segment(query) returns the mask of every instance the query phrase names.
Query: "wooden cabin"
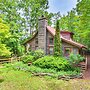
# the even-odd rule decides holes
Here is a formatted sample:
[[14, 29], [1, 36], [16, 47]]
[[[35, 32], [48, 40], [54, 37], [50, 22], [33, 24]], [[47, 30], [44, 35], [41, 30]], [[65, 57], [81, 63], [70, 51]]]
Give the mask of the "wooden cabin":
[[[53, 54], [54, 52], [53, 48], [54, 50], [54, 43], [55, 29], [50, 26], [48, 26], [47, 21], [45, 17], [41, 17], [43, 18], [39, 19], [38, 24], [38, 29], [36, 33], [31, 37], [33, 38], [28, 39], [24, 44], [26, 48], [27, 53], [28, 51], [33, 50], [33, 51], [38, 49], [42, 49], [46, 55], [49, 54]], [[86, 49], [86, 48], [87, 47], [82, 44], [78, 43], [74, 41], [73, 40], [73, 35], [75, 35], [71, 32], [62, 30], [60, 33], [61, 38], [62, 46], [63, 55], [66, 57], [69, 57], [70, 53], [77, 54], [83, 54], [83, 50]]]

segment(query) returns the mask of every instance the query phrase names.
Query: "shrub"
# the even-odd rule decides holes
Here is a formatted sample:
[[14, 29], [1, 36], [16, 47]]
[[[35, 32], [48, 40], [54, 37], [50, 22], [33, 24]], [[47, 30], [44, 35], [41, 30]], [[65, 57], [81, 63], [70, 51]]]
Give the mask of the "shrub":
[[17, 62], [13, 64], [12, 67], [14, 70], [20, 70], [27, 71], [28, 70], [28, 66], [27, 65], [22, 63], [23, 62]]
[[73, 71], [65, 71], [67, 72], [63, 71], [61, 71], [57, 73], [59, 76], [63, 75], [61, 76], [66, 75], [66, 76], [69, 75], [67, 76], [74, 75], [79, 75], [80, 73], [81, 72]]
[[21, 59], [24, 63], [33, 62], [34, 60], [34, 56], [30, 55], [26, 55], [21, 58]]
[[18, 70], [22, 70], [27, 71], [28, 69], [28, 68], [27, 64], [25, 64], [22, 62], [15, 62], [12, 64], [13, 63], [5, 64], [3, 65], [9, 70], [13, 70], [11, 69]]
[[28, 71], [38, 73], [42, 72], [40, 73], [56, 73], [56, 71], [52, 69], [45, 69], [47, 68], [43, 69], [42, 68], [32, 65], [31, 65], [28, 70]]
[[33, 63], [33, 64], [42, 68], [45, 68], [49, 69], [50, 68], [58, 71], [61, 70], [65, 70], [66, 71], [71, 69], [69, 62], [64, 58], [60, 57], [46, 56], [44, 57], [43, 57], [34, 62]]
[[73, 65], [73, 64], [77, 64], [85, 59], [83, 58], [85, 57], [80, 56], [82, 55], [76, 54], [77, 55], [71, 54], [69, 59], [69, 63]]
[[32, 55], [33, 56], [35, 51], [31, 51], [26, 53], [28, 54], [26, 55]]
[[44, 52], [40, 49], [36, 50], [33, 54], [34, 56], [34, 60], [35, 60], [44, 56]]

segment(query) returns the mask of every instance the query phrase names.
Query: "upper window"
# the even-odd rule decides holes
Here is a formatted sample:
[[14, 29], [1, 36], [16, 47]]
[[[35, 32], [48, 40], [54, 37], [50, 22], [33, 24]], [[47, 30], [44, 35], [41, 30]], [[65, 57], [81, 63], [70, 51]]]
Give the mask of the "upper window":
[[53, 38], [49, 38], [49, 44], [53, 44]]

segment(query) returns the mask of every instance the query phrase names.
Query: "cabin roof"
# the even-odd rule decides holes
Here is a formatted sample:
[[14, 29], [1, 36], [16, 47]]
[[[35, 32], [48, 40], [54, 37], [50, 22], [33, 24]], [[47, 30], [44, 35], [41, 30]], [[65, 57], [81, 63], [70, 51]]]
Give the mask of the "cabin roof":
[[[72, 40], [64, 39], [66, 38], [61, 37], [61, 40], [67, 43], [77, 47], [80, 48], [88, 48], [82, 44], [76, 42]], [[49, 26], [47, 26], [46, 29], [52, 36], [55, 36], [55, 29]], [[38, 33], [38, 30], [34, 35], [23, 43], [23, 44], [27, 44], [25, 43], [32, 41]], [[73, 33], [68, 31], [61, 31], [61, 34], [63, 32], [72, 34], [73, 36]]]

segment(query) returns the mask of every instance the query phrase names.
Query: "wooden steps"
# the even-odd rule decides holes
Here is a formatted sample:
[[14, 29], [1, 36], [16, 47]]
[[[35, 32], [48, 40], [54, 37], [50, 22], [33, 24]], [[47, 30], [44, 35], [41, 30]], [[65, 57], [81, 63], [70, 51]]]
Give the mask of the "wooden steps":
[[84, 73], [87, 69], [85, 62], [84, 64], [78, 64], [78, 68], [79, 66], [81, 68], [81, 72]]

